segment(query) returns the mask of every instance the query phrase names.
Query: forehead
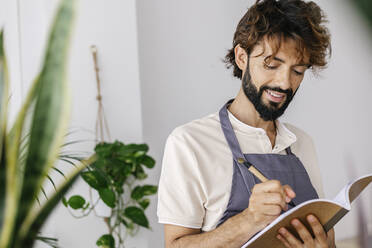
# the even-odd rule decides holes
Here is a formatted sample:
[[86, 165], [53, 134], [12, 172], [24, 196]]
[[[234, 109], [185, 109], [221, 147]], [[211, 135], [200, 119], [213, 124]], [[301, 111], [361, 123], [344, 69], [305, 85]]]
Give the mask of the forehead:
[[309, 56], [303, 43], [303, 42], [291, 38], [277, 37], [278, 36], [272, 37], [268, 37], [266, 36], [254, 46], [250, 56], [263, 57], [268, 57], [269, 61], [276, 57], [294, 64], [309, 64]]

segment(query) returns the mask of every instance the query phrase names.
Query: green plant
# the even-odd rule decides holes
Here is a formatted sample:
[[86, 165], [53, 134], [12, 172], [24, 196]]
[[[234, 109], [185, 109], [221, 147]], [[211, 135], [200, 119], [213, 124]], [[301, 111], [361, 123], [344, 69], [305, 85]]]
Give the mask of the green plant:
[[[67, 55], [74, 12], [74, 6], [75, 0], [62, 0], [52, 26], [41, 71], [34, 81], [12, 127], [8, 129], [9, 124], [7, 119], [9, 90], [7, 72], [6, 57], [4, 51], [3, 32], [0, 36], [0, 229], [0, 248], [19, 248], [32, 247], [43, 224], [53, 209], [76, 179], [80, 171], [95, 160], [95, 155], [79, 164], [64, 177], [66, 178], [47, 199], [39, 203], [38, 198], [42, 190], [42, 186], [55, 162], [62, 144], [69, 118], [69, 101], [68, 86], [66, 82]], [[25, 136], [29, 134], [27, 145], [22, 146], [22, 140]]]
[[364, 16], [369, 23], [369, 26], [372, 27], [372, 2], [369, 0], [353, 0], [351, 1]]
[[[81, 176], [86, 183], [92, 188], [98, 192], [100, 198], [107, 206], [111, 208], [111, 216], [105, 220], [109, 230], [108, 234], [101, 236], [97, 241], [98, 246], [111, 248], [115, 247], [115, 241], [114, 236], [116, 236], [119, 242], [119, 248], [124, 242], [121, 233], [121, 226], [130, 234], [134, 235], [140, 226], [150, 229], [149, 222], [144, 212], [150, 203], [150, 199], [145, 197], [157, 193], [157, 186], [153, 185], [133, 185], [138, 181], [148, 177], [143, 167], [152, 168], [155, 166], [155, 160], [151, 157], [147, 155], [149, 148], [146, 144], [124, 144], [116, 140], [114, 143], [98, 143], [95, 148], [95, 153], [97, 160], [89, 166], [87, 171], [82, 172]], [[63, 200], [65, 206], [82, 211], [82, 216], [88, 215], [95, 205], [89, 208], [89, 204], [81, 195], [74, 195], [67, 199]]]

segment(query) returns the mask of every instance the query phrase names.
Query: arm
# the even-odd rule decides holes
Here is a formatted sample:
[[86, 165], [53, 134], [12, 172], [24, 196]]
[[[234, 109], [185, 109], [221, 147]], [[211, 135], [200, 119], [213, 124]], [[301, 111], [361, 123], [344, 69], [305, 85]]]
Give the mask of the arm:
[[254, 227], [249, 224], [241, 214], [239, 214], [232, 217], [225, 222], [217, 228], [211, 231], [207, 232], [203, 232], [199, 229], [188, 228], [174, 225], [165, 225], [164, 227], [166, 248], [171, 248], [206, 247], [224, 247], [222, 248], [231, 247], [239, 247], [243, 244], [251, 237], [257, 232]]
[[165, 225], [165, 238], [166, 248], [174, 248], [203, 247], [207, 248], [210, 247], [239, 248], [256, 233], [262, 229], [280, 215], [281, 211], [287, 209], [287, 203], [296, 195], [289, 186], [282, 186], [279, 181], [271, 180], [264, 183], [256, 184], [253, 189], [249, 202], [249, 207], [242, 212], [230, 218], [217, 228], [211, 231], [202, 233], [200, 229], [187, 228], [174, 225]]

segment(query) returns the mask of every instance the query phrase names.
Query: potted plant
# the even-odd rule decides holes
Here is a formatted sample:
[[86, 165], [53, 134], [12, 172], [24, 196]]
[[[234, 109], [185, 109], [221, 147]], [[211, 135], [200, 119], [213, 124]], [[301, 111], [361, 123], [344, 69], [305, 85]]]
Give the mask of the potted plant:
[[[119, 141], [111, 143], [104, 142], [96, 144], [95, 151], [96, 161], [91, 164], [81, 175], [83, 179], [93, 190], [97, 191], [99, 196], [98, 200], [102, 200], [111, 210], [110, 217], [103, 218], [108, 228], [108, 233], [98, 238], [96, 244], [100, 247], [115, 248], [115, 236], [118, 241], [118, 247], [124, 246], [124, 231], [132, 236], [139, 230], [139, 227], [150, 228], [148, 219], [145, 214], [145, 209], [150, 205], [150, 200], [147, 196], [154, 195], [157, 191], [157, 186], [147, 184], [138, 186], [138, 182], [148, 177], [144, 168], [153, 168], [155, 164], [155, 160], [147, 154], [149, 147], [145, 144], [125, 144]], [[73, 215], [78, 218], [86, 216], [95, 208], [97, 201], [90, 206], [89, 202], [83, 197], [79, 195], [74, 195], [67, 199], [63, 199], [64, 206], [80, 211], [80, 216]]]
[[[54, 164], [58, 156], [68, 124], [69, 114], [69, 102], [68, 86], [66, 80], [66, 65], [71, 29], [75, 10], [74, 6], [75, 0], [62, 0], [52, 26], [41, 71], [34, 81], [12, 127], [8, 128], [10, 124], [7, 117], [9, 93], [9, 88], [7, 67], [3, 41], [3, 32], [0, 36], [0, 248], [17, 248], [32, 247], [40, 229], [49, 215], [68, 189], [74, 182], [80, 171], [95, 160], [95, 155], [76, 165], [70, 173], [65, 175], [66, 178], [46, 200], [38, 203], [38, 197], [42, 189], [42, 186]], [[26, 145], [22, 145], [25, 134], [28, 134]]]

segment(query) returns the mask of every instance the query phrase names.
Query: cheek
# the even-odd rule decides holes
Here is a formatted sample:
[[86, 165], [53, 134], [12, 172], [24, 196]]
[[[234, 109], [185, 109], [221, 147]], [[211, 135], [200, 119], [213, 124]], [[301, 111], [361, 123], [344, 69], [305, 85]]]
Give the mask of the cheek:
[[294, 93], [297, 89], [298, 89], [301, 84], [301, 83], [303, 79], [303, 77], [299, 77], [301, 78], [294, 79], [292, 82], [291, 87]]
[[251, 71], [250, 69], [251, 77], [252, 81], [255, 86], [259, 89], [260, 87], [269, 83], [275, 78], [275, 72], [273, 71], [269, 71], [265, 69], [258, 66], [252, 66]]

